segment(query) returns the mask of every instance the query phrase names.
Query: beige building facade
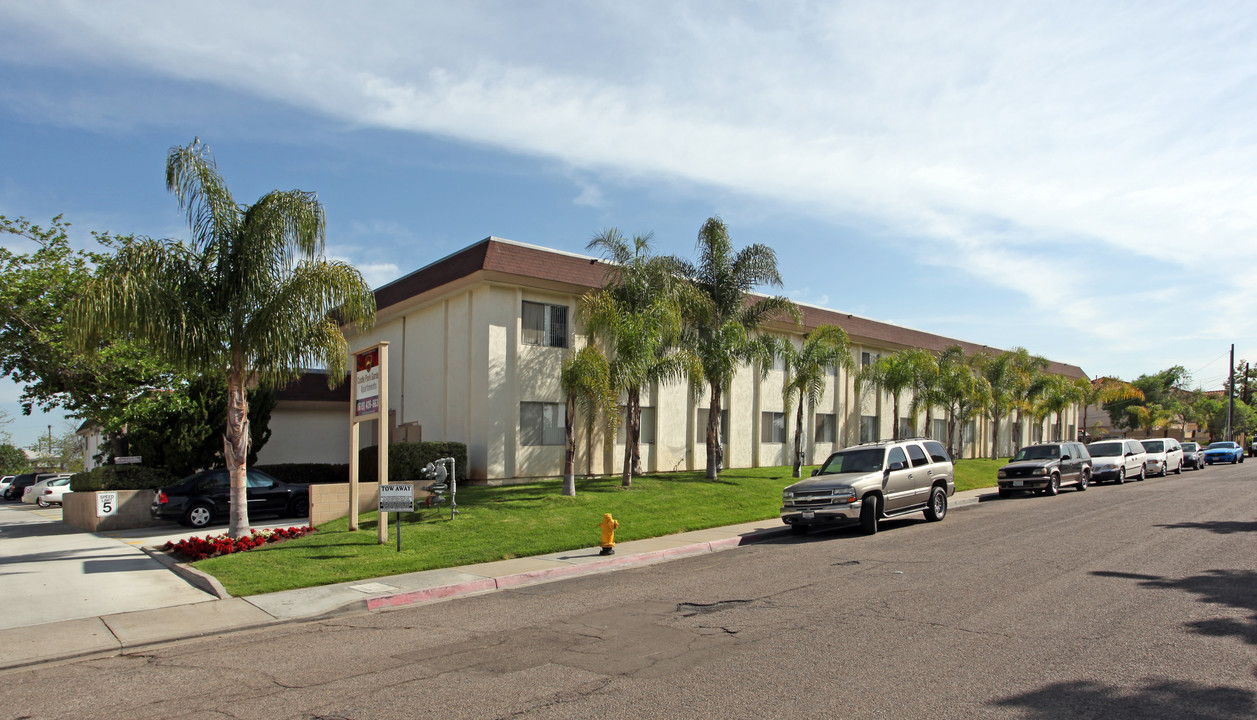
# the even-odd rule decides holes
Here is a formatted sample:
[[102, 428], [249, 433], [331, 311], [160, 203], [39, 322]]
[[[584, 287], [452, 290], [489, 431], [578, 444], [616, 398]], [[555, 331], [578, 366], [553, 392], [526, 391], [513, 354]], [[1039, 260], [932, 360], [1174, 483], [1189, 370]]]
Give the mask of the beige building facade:
[[[558, 380], [564, 360], [587, 342], [576, 317], [580, 295], [605, 283], [607, 267], [601, 260], [490, 237], [377, 290], [377, 325], [364, 333], [347, 332], [353, 351], [388, 341], [390, 429], [392, 439], [457, 441], [468, 445], [469, 478], [491, 481], [561, 475], [564, 456], [564, 396]], [[724, 465], [730, 468], [789, 465], [797, 406], [785, 407], [781, 395], [786, 376], [780, 365], [761, 371], [748, 367], [738, 373], [723, 402]], [[819, 463], [834, 449], [871, 439], [890, 439], [896, 422], [912, 425], [911, 433], [946, 438], [940, 410], [933, 413], [934, 427], [924, 428], [925, 412], [915, 418], [893, 419], [891, 397], [856, 389], [852, 372], [833, 370], [820, 405], [804, 412], [804, 463]], [[695, 398], [683, 381], [642, 389], [642, 464], [647, 473], [705, 468], [705, 429], [708, 403], [707, 390]], [[259, 462], [348, 462], [349, 401], [285, 402], [281, 393], [280, 412], [271, 418], [272, 438], [260, 455]], [[816, 307], [803, 306], [803, 328], [784, 323], [768, 328], [799, 346], [808, 330], [827, 322], [848, 332], [858, 364], [904, 348], [918, 347], [936, 352], [957, 343], [970, 352], [997, 350]], [[577, 474], [619, 473], [623, 452], [623, 431], [613, 436], [576, 417]], [[964, 457], [990, 454], [990, 422], [980, 419], [961, 431]], [[1023, 445], [1035, 438], [1052, 439], [1056, 417], [1022, 423]], [[1070, 409], [1061, 423], [1066, 438], [1074, 437], [1078, 409]], [[1054, 363], [1049, 371], [1073, 377], [1085, 377], [1078, 367]], [[1000, 433], [1012, 449], [1011, 424], [1006, 420]], [[375, 444], [379, 431], [369, 426], [363, 445]]]

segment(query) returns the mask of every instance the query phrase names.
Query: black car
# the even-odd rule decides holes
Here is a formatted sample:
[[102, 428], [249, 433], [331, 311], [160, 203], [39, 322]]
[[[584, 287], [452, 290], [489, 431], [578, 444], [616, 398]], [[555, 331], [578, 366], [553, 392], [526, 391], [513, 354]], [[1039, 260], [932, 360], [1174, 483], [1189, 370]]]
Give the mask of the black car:
[[1204, 469], [1206, 463], [1204, 457], [1204, 449], [1200, 444], [1188, 441], [1181, 444], [1183, 452], [1183, 467], [1189, 467], [1198, 470]]
[[1000, 497], [1009, 497], [1015, 490], [1031, 490], [1048, 495], [1056, 495], [1061, 486], [1072, 484], [1078, 491], [1085, 491], [1090, 483], [1092, 470], [1092, 459], [1085, 446], [1077, 441], [1026, 446], [1013, 457], [1011, 462], [998, 470], [997, 476]]
[[4, 491], [4, 500], [21, 500], [21, 494], [25, 493], [26, 489], [42, 480], [46, 480], [57, 475], [55, 472], [22, 472], [24, 473], [13, 478], [13, 482]]
[[[230, 519], [230, 476], [226, 468], [203, 471], [183, 479], [175, 485], [160, 489], [151, 507], [151, 514], [154, 519], [174, 520], [198, 529], [220, 520]], [[247, 469], [247, 498], [250, 517], [263, 514], [274, 514], [287, 517], [304, 517], [308, 515], [309, 485], [284, 483], [261, 471]]]

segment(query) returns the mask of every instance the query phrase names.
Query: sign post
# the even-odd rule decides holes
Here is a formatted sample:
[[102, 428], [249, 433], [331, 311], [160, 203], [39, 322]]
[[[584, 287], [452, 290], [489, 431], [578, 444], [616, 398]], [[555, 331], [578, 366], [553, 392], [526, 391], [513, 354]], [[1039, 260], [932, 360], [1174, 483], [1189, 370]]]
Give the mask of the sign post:
[[397, 551], [401, 551], [401, 538], [400, 515], [404, 512], [414, 512], [414, 484], [389, 484], [381, 486], [380, 491], [379, 504], [380, 522], [386, 525], [387, 513], [392, 512], [396, 514]]
[[[388, 414], [388, 341], [380, 343], [354, 355], [354, 376], [352, 385], [351, 414], [349, 492], [349, 530], [358, 530], [359, 427], [360, 423], [375, 420], [378, 428], [378, 481], [383, 503], [383, 489], [388, 483], [388, 453], [389, 439]], [[387, 542], [388, 534], [387, 517], [381, 509], [378, 525], [378, 537], [381, 544]]]

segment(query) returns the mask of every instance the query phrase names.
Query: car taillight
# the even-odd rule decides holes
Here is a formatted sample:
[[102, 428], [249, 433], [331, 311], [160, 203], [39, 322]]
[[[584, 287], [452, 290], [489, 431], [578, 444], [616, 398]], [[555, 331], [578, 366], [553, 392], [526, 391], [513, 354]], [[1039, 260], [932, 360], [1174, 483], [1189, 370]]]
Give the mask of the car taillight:
[[53, 491], [50, 489], [45, 489], [47, 490], [43, 491], [43, 494], [49, 495], [53, 494]]
[[163, 492], [159, 492], [157, 496], [157, 504], [165, 504], [169, 502], [167, 495]]

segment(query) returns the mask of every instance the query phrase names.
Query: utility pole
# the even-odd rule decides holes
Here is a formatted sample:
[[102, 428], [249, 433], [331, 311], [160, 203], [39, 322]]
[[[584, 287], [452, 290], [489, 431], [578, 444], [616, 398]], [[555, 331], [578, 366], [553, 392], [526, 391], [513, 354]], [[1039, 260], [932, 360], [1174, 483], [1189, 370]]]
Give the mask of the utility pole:
[[1228, 388], [1228, 405], [1227, 412], [1226, 433], [1223, 439], [1232, 440], [1232, 425], [1234, 402], [1235, 379], [1234, 366], [1234, 344], [1232, 344], [1230, 351], [1230, 368]]

